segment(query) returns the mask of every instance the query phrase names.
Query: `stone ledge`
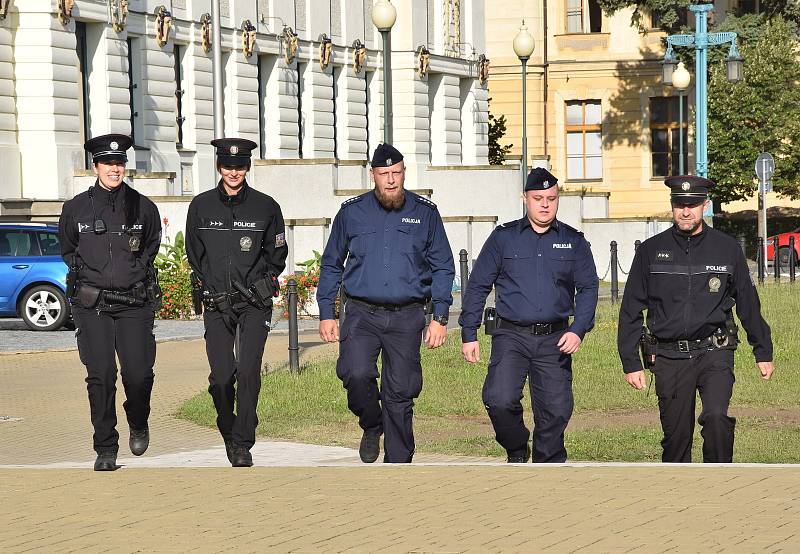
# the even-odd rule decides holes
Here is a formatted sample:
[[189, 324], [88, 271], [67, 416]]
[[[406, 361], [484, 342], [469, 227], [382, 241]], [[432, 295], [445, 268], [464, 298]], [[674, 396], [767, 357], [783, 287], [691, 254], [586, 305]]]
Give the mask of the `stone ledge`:
[[477, 223], [482, 222], [495, 223], [499, 220], [497, 216], [446, 216], [442, 217], [443, 223]]
[[667, 216], [663, 217], [649, 216], [635, 216], [633, 217], [600, 218], [587, 218], [583, 219], [583, 224], [590, 223], [616, 223], [638, 221], [646, 222], [655, 221], [668, 222], [672, 220]]
[[361, 166], [366, 166], [366, 160], [338, 160], [335, 158], [312, 158], [294, 159], [289, 158], [285, 159], [257, 159], [252, 161], [252, 166], [262, 166], [285, 165], [289, 166], [304, 165], [316, 165]]
[[331, 224], [331, 218], [301, 218], [299, 219], [285, 219], [285, 225], [288, 227], [295, 226], [293, 227], [308, 226], [327, 226]]
[[566, 189], [568, 190], [560, 190], [559, 194], [562, 196], [570, 196], [593, 197], [610, 197], [611, 192], [596, 191], [592, 191], [572, 190]]
[[[138, 172], [135, 170], [126, 170], [124, 175], [128, 177], [144, 179], [174, 179], [176, 176], [176, 172]], [[73, 174], [74, 177], [95, 177], [93, 170], [76, 170]]]
[[429, 171], [519, 171], [520, 167], [519, 164], [499, 164], [495, 165], [463, 165], [427, 166], [426, 170]]

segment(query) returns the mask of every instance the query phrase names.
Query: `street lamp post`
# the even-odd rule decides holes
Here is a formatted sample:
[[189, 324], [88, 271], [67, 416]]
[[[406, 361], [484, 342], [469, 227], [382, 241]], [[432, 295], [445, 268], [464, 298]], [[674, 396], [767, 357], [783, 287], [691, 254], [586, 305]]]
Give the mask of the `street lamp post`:
[[707, 55], [709, 47], [731, 43], [727, 61], [727, 79], [734, 83], [742, 80], [743, 62], [737, 47], [737, 33], [731, 32], [707, 33], [707, 13], [713, 10], [713, 4], [693, 4], [688, 8], [695, 16], [695, 32], [691, 34], [683, 34], [671, 35], [666, 38], [668, 46], [663, 63], [663, 78], [665, 86], [672, 84], [677, 62], [672, 47], [693, 47], [695, 51], [696, 98], [695, 107], [696, 112], [695, 121], [696, 175], [708, 178], [707, 143], [708, 122], [707, 117]]
[[383, 69], [384, 91], [384, 143], [392, 144], [392, 99], [391, 66], [391, 39], [390, 35], [391, 29], [396, 20], [397, 14], [396, 8], [387, 0], [378, 0], [373, 7], [371, 16], [373, 23], [381, 34], [383, 41]]
[[689, 86], [691, 81], [691, 76], [681, 61], [672, 75], [672, 80], [674, 88], [678, 91], [679, 107], [679, 174], [684, 175], [684, 153], [683, 106], [683, 101], [685, 93]]
[[534, 50], [534, 40], [523, 20], [518, 33], [513, 40], [513, 48], [515, 53], [521, 61], [522, 67], [522, 174], [522, 190], [524, 191], [525, 184], [527, 177], [527, 97], [526, 93], [527, 83], [527, 63]]

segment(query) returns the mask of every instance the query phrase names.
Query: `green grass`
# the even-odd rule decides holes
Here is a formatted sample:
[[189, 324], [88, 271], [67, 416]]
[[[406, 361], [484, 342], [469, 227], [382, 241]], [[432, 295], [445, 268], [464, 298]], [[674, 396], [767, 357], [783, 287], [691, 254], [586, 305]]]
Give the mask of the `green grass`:
[[[617, 308], [604, 301], [598, 309], [596, 326], [573, 359], [575, 415], [566, 436], [571, 460], [659, 461], [661, 433], [657, 416], [657, 400], [654, 391], [635, 391], [624, 381], [616, 348]], [[761, 379], [743, 331], [735, 359], [736, 383], [731, 406], [734, 416], [738, 407], [747, 413], [737, 419], [735, 461], [764, 462], [800, 462], [800, 339], [800, 284], [759, 286], [764, 315], [772, 328], [776, 371], [771, 381]], [[470, 365], [461, 359], [459, 334], [454, 332], [443, 347], [434, 351], [423, 350], [424, 388], [415, 408], [415, 433], [419, 452], [503, 457], [503, 452], [496, 442], [480, 396], [490, 350], [488, 337], [481, 335], [481, 364]], [[354, 417], [347, 408], [345, 391], [335, 374], [335, 360], [325, 360], [306, 365], [298, 376], [281, 370], [264, 376], [259, 404], [259, 435], [309, 443], [356, 446], [361, 434]], [[213, 428], [216, 415], [209, 395], [204, 392], [182, 405], [179, 416]], [[775, 408], [794, 410], [797, 417], [775, 419]], [[693, 459], [702, 459], [698, 427]], [[529, 404], [526, 397], [526, 420], [531, 426]]]

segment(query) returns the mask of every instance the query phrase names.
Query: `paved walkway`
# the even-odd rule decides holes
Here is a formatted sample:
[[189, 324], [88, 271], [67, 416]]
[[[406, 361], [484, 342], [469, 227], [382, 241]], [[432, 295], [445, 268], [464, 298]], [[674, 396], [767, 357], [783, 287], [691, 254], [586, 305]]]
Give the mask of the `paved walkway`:
[[[202, 428], [170, 416], [182, 401], [206, 388], [207, 368], [202, 340], [159, 344], [151, 424], [153, 443], [145, 456], [136, 459], [127, 453], [125, 417], [120, 418], [122, 470], [106, 474], [92, 472], [91, 432], [82, 366], [75, 351], [0, 355], [0, 552], [172, 552], [181, 551], [310, 552], [371, 551], [408, 552], [569, 552], [672, 551], [795, 552], [800, 550], [800, 468], [791, 466], [689, 466], [576, 464], [548, 467], [528, 465], [508, 466], [494, 460], [418, 455], [413, 466], [362, 465], [353, 449], [259, 441], [253, 454], [258, 468], [230, 469], [215, 430]], [[286, 360], [287, 337], [275, 335], [269, 338], [265, 360], [276, 369]], [[316, 335], [301, 335], [304, 357], [324, 355], [331, 345], [316, 350]]]

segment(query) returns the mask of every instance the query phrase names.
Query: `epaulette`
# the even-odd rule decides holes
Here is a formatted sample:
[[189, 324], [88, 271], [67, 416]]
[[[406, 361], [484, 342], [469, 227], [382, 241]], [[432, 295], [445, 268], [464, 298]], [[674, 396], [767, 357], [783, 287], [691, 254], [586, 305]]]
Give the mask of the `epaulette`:
[[509, 228], [517, 224], [519, 220], [514, 220], [512, 221], [511, 221], [499, 224], [496, 227], [496, 229], [504, 229]]
[[420, 203], [426, 205], [431, 208], [437, 208], [436, 204], [429, 199], [425, 197], [419, 195], [415, 195], [416, 200]]
[[559, 220], [559, 225], [564, 226], [565, 230], [570, 231], [581, 237], [585, 234], [571, 226], [560, 221]]
[[342, 203], [341, 206], [343, 208], [347, 206], [358, 202], [362, 200], [366, 195], [371, 193], [371, 190], [369, 193], [365, 193], [354, 197], [347, 200]]

